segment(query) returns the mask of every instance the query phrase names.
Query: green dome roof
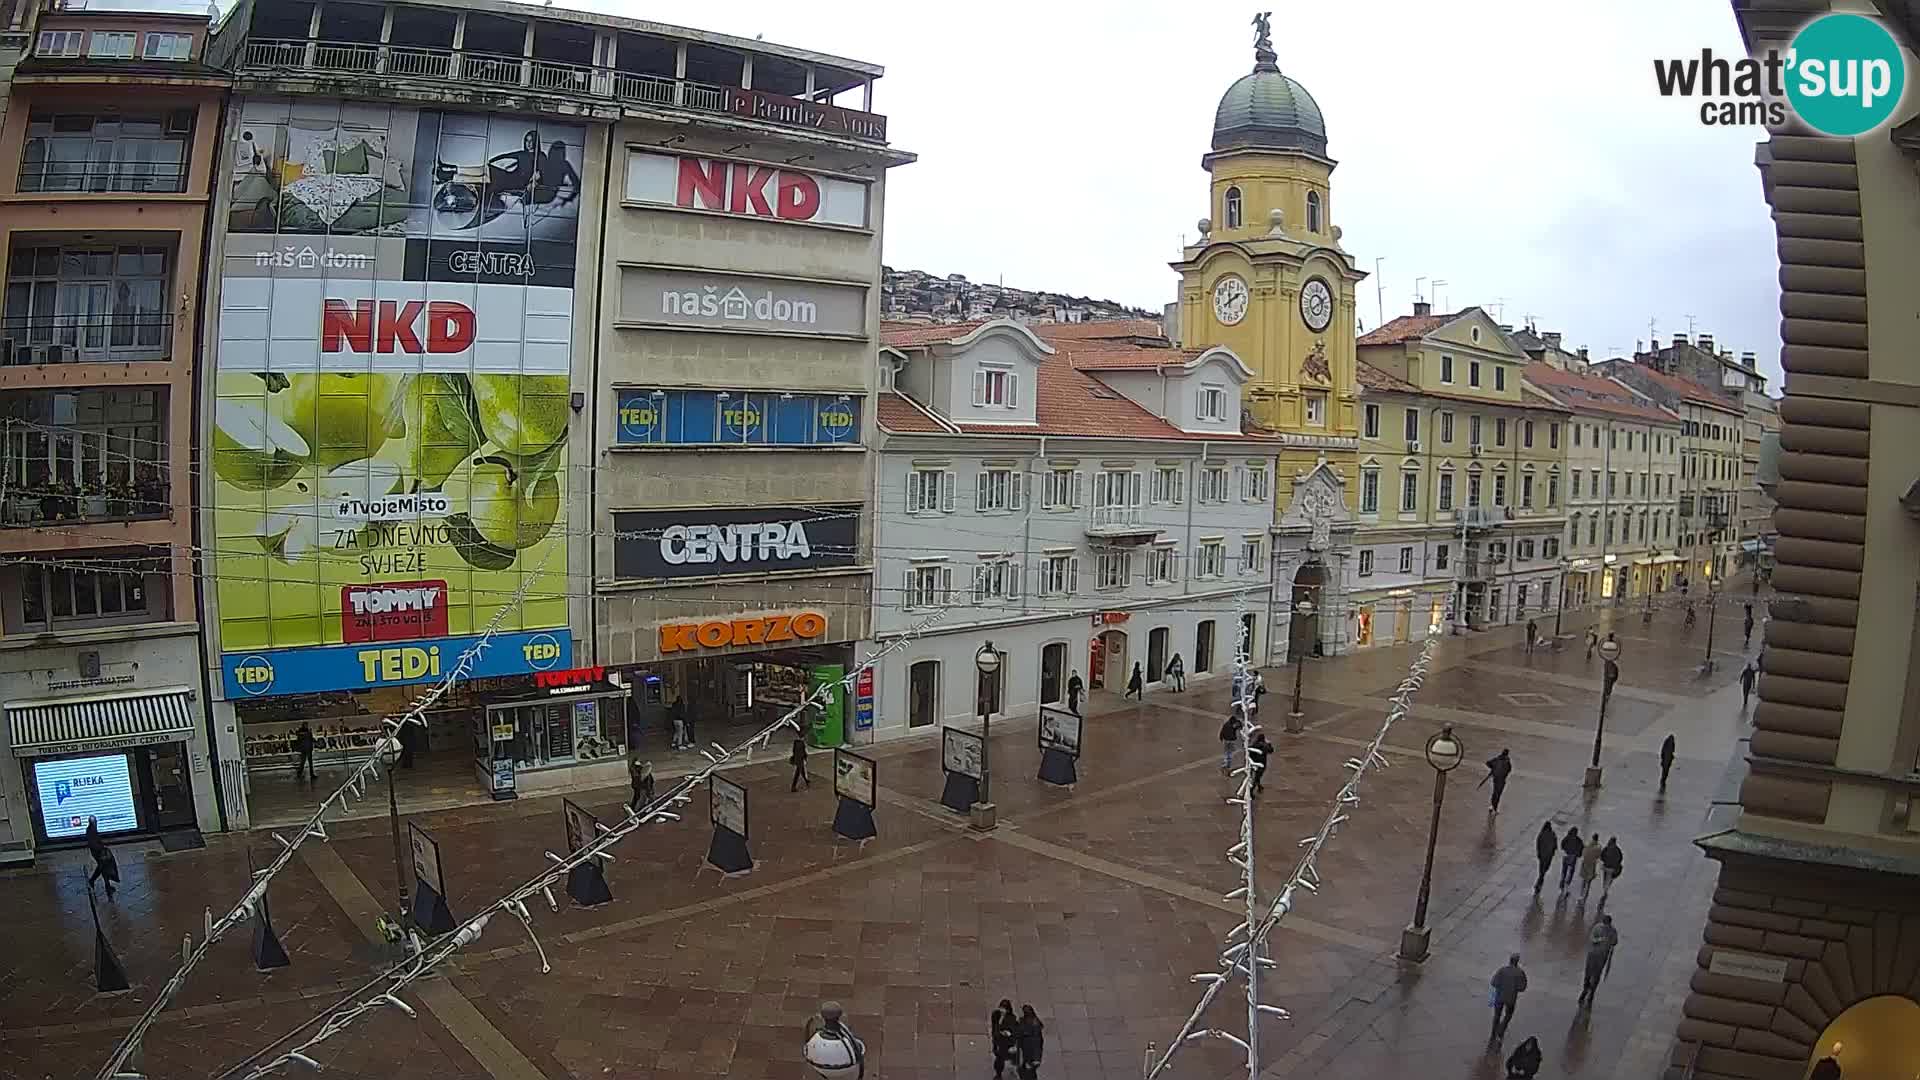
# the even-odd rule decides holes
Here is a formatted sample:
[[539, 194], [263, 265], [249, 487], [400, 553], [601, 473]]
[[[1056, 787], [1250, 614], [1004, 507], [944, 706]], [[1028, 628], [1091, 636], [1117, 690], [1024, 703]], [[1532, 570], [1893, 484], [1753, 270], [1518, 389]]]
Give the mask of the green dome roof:
[[1249, 148], [1299, 150], [1322, 156], [1326, 155], [1326, 132], [1324, 118], [1316, 102], [1301, 84], [1280, 72], [1271, 52], [1259, 51], [1255, 69], [1232, 84], [1221, 99], [1216, 112], [1212, 142], [1214, 151]]

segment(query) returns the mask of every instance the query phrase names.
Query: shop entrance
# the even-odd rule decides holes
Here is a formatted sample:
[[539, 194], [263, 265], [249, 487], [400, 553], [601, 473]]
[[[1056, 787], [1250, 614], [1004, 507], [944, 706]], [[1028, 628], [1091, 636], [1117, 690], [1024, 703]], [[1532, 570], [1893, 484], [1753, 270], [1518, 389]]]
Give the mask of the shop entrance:
[[[657, 756], [661, 750], [671, 750], [672, 717], [682, 715], [689, 725], [694, 747], [703, 747], [715, 741], [727, 745], [758, 730], [807, 701], [816, 686], [840, 680], [850, 668], [851, 645], [837, 644], [815, 647], [743, 653], [665, 661], [629, 672], [629, 683], [658, 679], [664, 707], [651, 719], [649, 756]], [[818, 746], [839, 745], [852, 720], [852, 699], [843, 689], [831, 692], [827, 706], [802, 719], [811, 742]]]
[[108, 838], [190, 828], [197, 824], [186, 743], [169, 743], [126, 750], [23, 758], [36, 839], [40, 844], [78, 843], [84, 836], [90, 819], [97, 822], [100, 833]]
[[1107, 689], [1113, 681], [1124, 684], [1128, 676], [1128, 645], [1126, 632], [1118, 629], [1104, 630], [1095, 640], [1091, 658], [1089, 684], [1094, 689]]
[[940, 663], [936, 660], [922, 660], [913, 664], [909, 671], [909, 727], [914, 728], [930, 726], [935, 723], [938, 695]]
[[1150, 629], [1145, 679], [1146, 683], [1157, 683], [1163, 681], [1168, 652], [1168, 642], [1169, 630], [1164, 627]]
[[1055, 642], [1043, 646], [1041, 657], [1040, 684], [1040, 703], [1045, 704], [1056, 704], [1064, 698], [1065, 668], [1067, 657], [1067, 643]]
[[1215, 623], [1213, 619], [1199, 621], [1196, 628], [1194, 671], [1198, 674], [1212, 670], [1213, 662]]
[[1291, 592], [1291, 619], [1288, 652], [1291, 663], [1319, 653], [1319, 620], [1325, 603], [1324, 592], [1325, 566], [1317, 560], [1301, 566], [1295, 575]]

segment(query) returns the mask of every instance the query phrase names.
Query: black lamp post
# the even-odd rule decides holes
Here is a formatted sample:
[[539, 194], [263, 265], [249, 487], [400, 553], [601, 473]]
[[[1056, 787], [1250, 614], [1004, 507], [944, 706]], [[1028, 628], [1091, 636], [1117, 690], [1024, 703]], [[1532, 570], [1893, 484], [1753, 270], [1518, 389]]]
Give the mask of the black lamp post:
[[988, 639], [974, 657], [978, 674], [977, 685], [978, 706], [982, 723], [981, 770], [978, 801], [972, 808], [972, 827], [983, 831], [992, 829], [997, 825], [995, 808], [990, 795], [991, 776], [990, 757], [990, 703], [987, 689], [1001, 667], [1002, 656]]
[[1717, 606], [1716, 600], [1718, 575], [1717, 568], [1714, 564], [1717, 560], [1716, 554], [1710, 562], [1703, 566], [1703, 573], [1707, 576], [1709, 615], [1708, 629], [1705, 646], [1705, 652], [1701, 669], [1703, 674], [1711, 674], [1714, 669], [1713, 644]]
[[399, 906], [395, 916], [403, 928], [411, 926], [410, 896], [406, 872], [405, 850], [402, 839], [394, 778], [400, 753], [397, 730], [393, 741], [384, 745], [381, 754], [389, 799], [389, 821]]
[[1430, 931], [1426, 924], [1435, 856], [1447, 775], [1462, 763], [1465, 754], [1464, 745], [1454, 734], [1450, 724], [1426, 742], [1425, 757], [1435, 772], [1432, 813], [1424, 866], [1413, 921], [1403, 932], [1398, 956], [1404, 960], [1420, 962], [1429, 956]]
[[1596, 732], [1591, 762], [1585, 773], [1584, 787], [1590, 791], [1601, 787], [1602, 773], [1601, 760], [1606, 710], [1611, 694], [1619, 676], [1619, 667], [1617, 661], [1621, 651], [1619, 644], [1609, 635], [1608, 639], [1600, 643], [1599, 650], [1604, 662], [1603, 688], [1596, 727]]
[[[1302, 705], [1304, 663], [1312, 644], [1289, 642], [1295, 646], [1295, 675], [1292, 705], [1288, 718], [1290, 730], [1300, 730], [1303, 718]], [[1303, 599], [1294, 606], [1294, 612], [1303, 619], [1310, 618], [1316, 609], [1311, 600]]]

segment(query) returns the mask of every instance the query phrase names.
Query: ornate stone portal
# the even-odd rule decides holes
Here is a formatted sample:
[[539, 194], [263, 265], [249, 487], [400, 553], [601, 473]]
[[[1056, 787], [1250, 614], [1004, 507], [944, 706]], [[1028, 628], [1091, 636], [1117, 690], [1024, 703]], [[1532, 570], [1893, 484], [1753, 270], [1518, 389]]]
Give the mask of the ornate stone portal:
[[[1356, 522], [1348, 506], [1344, 481], [1323, 457], [1313, 468], [1295, 476], [1291, 498], [1273, 530], [1274, 586], [1265, 657], [1267, 664], [1283, 663], [1291, 654], [1291, 639], [1295, 625], [1316, 627], [1315, 635], [1322, 655], [1341, 655], [1350, 650], [1347, 623], [1347, 573]], [[1320, 567], [1320, 581], [1303, 587], [1316, 609], [1316, 618], [1297, 621], [1293, 615], [1297, 579], [1314, 577], [1310, 567]], [[1302, 643], [1309, 655], [1313, 643]]]

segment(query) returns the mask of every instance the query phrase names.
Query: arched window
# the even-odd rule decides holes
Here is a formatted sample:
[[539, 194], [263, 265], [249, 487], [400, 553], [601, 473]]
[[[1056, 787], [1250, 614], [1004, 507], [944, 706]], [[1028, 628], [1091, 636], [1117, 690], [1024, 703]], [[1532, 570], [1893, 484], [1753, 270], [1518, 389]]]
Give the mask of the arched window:
[[1307, 196], [1307, 228], [1309, 232], [1317, 234], [1322, 231], [1322, 203], [1318, 193], [1310, 191]]
[[1243, 219], [1242, 198], [1240, 190], [1237, 186], [1228, 188], [1225, 194], [1224, 216], [1227, 228], [1232, 229], [1241, 228]]

